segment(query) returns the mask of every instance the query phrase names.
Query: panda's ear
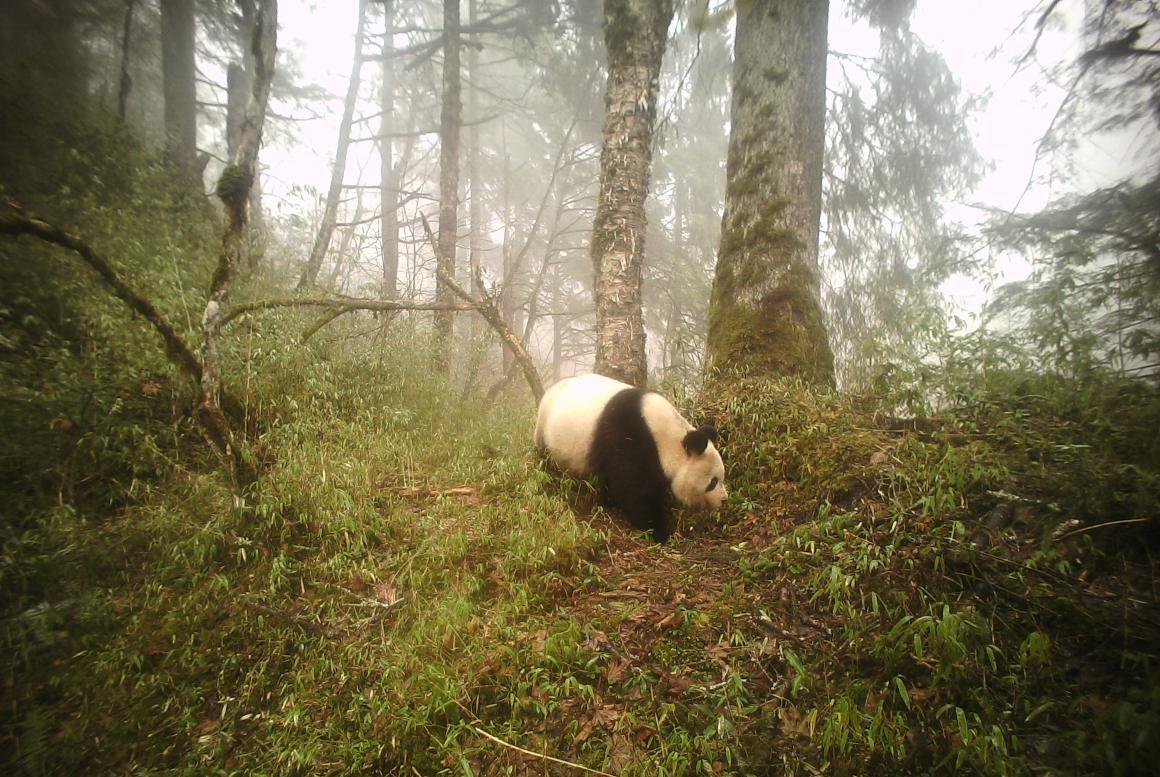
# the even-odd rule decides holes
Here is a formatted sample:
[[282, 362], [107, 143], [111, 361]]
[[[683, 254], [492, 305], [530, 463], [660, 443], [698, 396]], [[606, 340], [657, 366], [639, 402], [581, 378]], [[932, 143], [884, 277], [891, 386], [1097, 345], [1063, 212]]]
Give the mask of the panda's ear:
[[704, 453], [710, 441], [715, 441], [717, 437], [717, 431], [712, 427], [707, 426], [689, 431], [682, 440], [682, 444], [689, 455], [698, 455]]

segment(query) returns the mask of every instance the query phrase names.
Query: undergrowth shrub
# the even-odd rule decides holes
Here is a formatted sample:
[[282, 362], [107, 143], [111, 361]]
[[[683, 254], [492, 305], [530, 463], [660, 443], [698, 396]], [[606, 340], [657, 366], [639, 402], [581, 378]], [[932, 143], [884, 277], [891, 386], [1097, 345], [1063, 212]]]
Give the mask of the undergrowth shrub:
[[793, 484], [793, 503], [817, 508], [790, 516], [789, 532], [773, 536], [765, 550], [737, 562], [746, 580], [778, 590], [800, 590], [800, 602], [826, 620], [833, 635], [801, 658], [813, 681], [803, 686], [801, 715], [812, 723], [808, 747], [843, 774], [948, 773], [1024, 774], [1047, 766], [1067, 772], [1146, 773], [1160, 752], [1156, 722], [1157, 652], [1160, 625], [1151, 591], [1150, 555], [1160, 514], [1155, 470], [1140, 448], [1155, 432], [1136, 424], [1158, 411], [1154, 389], [1109, 381], [1103, 404], [1090, 397], [1078, 404], [1062, 385], [1035, 395], [1021, 382], [1013, 395], [985, 391], [910, 430], [879, 427], [896, 420], [863, 413], [837, 397], [808, 393], [792, 383], [749, 380], [713, 393], [727, 398], [714, 407], [728, 431], [726, 457], [731, 485], [752, 500], [777, 503], [777, 480]]

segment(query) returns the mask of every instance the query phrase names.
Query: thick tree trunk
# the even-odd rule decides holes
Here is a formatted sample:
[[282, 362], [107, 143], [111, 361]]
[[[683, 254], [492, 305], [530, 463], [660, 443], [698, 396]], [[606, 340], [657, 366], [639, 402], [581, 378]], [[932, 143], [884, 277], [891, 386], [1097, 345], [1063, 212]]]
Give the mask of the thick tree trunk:
[[161, 0], [161, 25], [164, 115], [168, 153], [171, 160], [191, 175], [197, 171], [196, 95], [194, 41], [195, 35], [194, 0]]
[[202, 368], [197, 416], [214, 447], [227, 462], [236, 481], [244, 487], [256, 476], [252, 463], [234, 439], [233, 432], [221, 408], [221, 371], [220, 332], [232, 283], [244, 255], [244, 229], [247, 219], [247, 205], [253, 180], [273, 75], [276, 48], [277, 0], [259, 0], [258, 13], [251, 45], [255, 60], [255, 75], [252, 94], [245, 112], [236, 151], [217, 183], [217, 193], [224, 206], [225, 222], [218, 265], [210, 284], [208, 299], [202, 318]]
[[399, 230], [398, 210], [399, 190], [399, 178], [395, 168], [392, 132], [394, 128], [395, 68], [393, 37], [394, 33], [393, 16], [395, 6], [393, 0], [384, 0], [384, 31], [382, 41], [383, 54], [381, 75], [382, 81], [380, 100], [381, 115], [380, 128], [380, 172], [381, 188], [380, 197], [381, 221], [382, 299], [394, 299], [397, 295], [399, 248], [398, 236]]
[[605, 36], [608, 60], [608, 74], [598, 207], [595, 217], [591, 251], [595, 268], [596, 336], [595, 371], [639, 386], [648, 381], [641, 303], [641, 285], [645, 232], [645, 201], [648, 191], [659, 74], [673, 10], [672, 0], [605, 0]]
[[[460, 19], [459, 0], [444, 0], [443, 27], [444, 58], [440, 126], [440, 198], [436, 301], [449, 302], [455, 294], [447, 279], [454, 279], [458, 220], [459, 180], [458, 163], [462, 114], [460, 72]], [[450, 369], [450, 350], [453, 322], [453, 313], [438, 311], [435, 315], [436, 365], [447, 374]]]
[[819, 302], [818, 250], [824, 134], [828, 4], [825, 0], [756, 0], [738, 7], [725, 211], [709, 316], [708, 350], [713, 366], [726, 372], [746, 369], [762, 373], [794, 375], [818, 384], [833, 383], [833, 362]]
[[298, 291], [314, 285], [331, 241], [337, 220], [337, 213], [341, 198], [354, 111], [361, 80], [362, 52], [366, 19], [366, 0], [359, 0], [357, 25], [354, 49], [354, 58], [345, 98], [343, 115], [340, 124], [336, 154], [322, 220], [310, 255], [297, 285]]

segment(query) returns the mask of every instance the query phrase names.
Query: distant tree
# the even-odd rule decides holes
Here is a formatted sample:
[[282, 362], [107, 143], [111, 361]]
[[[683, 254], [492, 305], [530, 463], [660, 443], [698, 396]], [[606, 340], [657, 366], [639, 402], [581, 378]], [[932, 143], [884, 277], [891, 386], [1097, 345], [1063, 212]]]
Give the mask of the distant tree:
[[[1017, 250], [1033, 262], [1031, 278], [1001, 287], [987, 312], [1013, 327], [1043, 368], [1080, 379], [1097, 367], [1109, 367], [1129, 376], [1160, 376], [1160, 158], [1160, 26], [1157, 3], [1134, 0], [1109, 0], [1095, 5], [1085, 4], [1081, 34], [1082, 54], [1047, 71], [1053, 83], [1065, 85], [1066, 91], [1038, 148], [1036, 162], [1047, 162], [1047, 176], [1073, 190], [1058, 196], [1040, 213], [995, 213], [986, 232], [993, 248]], [[1089, 150], [1082, 139], [1107, 138], [1110, 146], [1131, 137], [1142, 164], [1117, 181], [1084, 191], [1076, 174], [1080, 155]], [[1034, 41], [1018, 61], [1022, 67], [1036, 61], [1037, 45], [1061, 3], [1044, 1], [1028, 17], [1034, 20]]]
[[929, 368], [951, 337], [951, 306], [939, 287], [951, 274], [968, 268], [971, 249], [963, 228], [946, 217], [946, 203], [964, 199], [981, 174], [982, 164], [973, 144], [967, 118], [973, 104], [941, 56], [909, 28], [912, 0], [857, 0], [846, 9], [856, 18], [865, 19], [878, 32], [878, 51], [870, 56], [831, 50], [826, 127], [826, 162], [823, 181], [823, 225], [820, 257], [823, 274], [823, 299], [842, 386], [852, 390], [868, 387], [889, 373], [893, 382]]
[[118, 87], [117, 116], [123, 124], [126, 120], [128, 98], [131, 90], [132, 82], [130, 71], [130, 59], [132, 26], [135, 4], [136, 0], [126, 0], [125, 5], [122, 29], [120, 63], [120, 74]]
[[659, 75], [673, 10], [672, 0], [604, 0], [605, 32], [608, 72], [598, 204], [594, 223], [591, 252], [595, 267], [596, 335], [595, 371], [639, 386], [648, 381], [641, 303], [641, 284], [645, 234], [645, 201], [649, 184]]
[[[94, 3], [77, 0], [4, 0], [0, 5], [0, 77], [15, 87], [54, 94], [63, 103], [85, 90], [90, 74], [90, 67], [81, 38], [81, 20], [92, 13]], [[52, 67], [44, 66], [49, 61]]]
[[[455, 298], [445, 278], [454, 277], [455, 270], [459, 196], [459, 172], [458, 163], [462, 114], [460, 62], [460, 17], [459, 0], [443, 0], [443, 69], [440, 123], [440, 163], [439, 184], [440, 200], [438, 233], [440, 274], [437, 280], [436, 301], [449, 303]], [[437, 365], [446, 372], [450, 367], [450, 352], [454, 314], [450, 311], [437, 311], [435, 317], [436, 355]]]
[[663, 136], [654, 157], [653, 196], [649, 198], [649, 218], [643, 306], [653, 368], [666, 380], [694, 385], [703, 373], [708, 305], [714, 272], [721, 224], [730, 101], [729, 88], [733, 42], [719, 31], [731, 16], [731, 7], [709, 22], [703, 19], [703, 7], [693, 6], [690, 20], [680, 18], [669, 47], [661, 80], [663, 89], [658, 132]]
[[167, 148], [170, 160], [192, 175], [197, 171], [197, 125], [194, 0], [160, 0], [164, 112]]
[[756, 372], [798, 376], [813, 383], [832, 384], [835, 371], [819, 302], [818, 248], [824, 138], [828, 3], [815, 0], [756, 0], [738, 4], [725, 212], [709, 314], [708, 351], [713, 366], [722, 371], [752, 370]]
[[348, 150], [351, 142], [351, 129], [360, 85], [363, 60], [362, 48], [365, 34], [367, 0], [359, 0], [357, 26], [355, 35], [354, 56], [347, 88], [330, 182], [325, 202], [323, 214], [312, 249], [297, 286], [300, 291], [315, 283], [330, 244], [336, 224], [339, 205], [342, 197]]
[[395, 167], [393, 131], [396, 125], [395, 116], [395, 70], [397, 63], [394, 57], [394, 0], [383, 0], [384, 25], [382, 39], [382, 56], [380, 98], [380, 222], [382, 277], [382, 299], [393, 299], [397, 294], [399, 259], [399, 204], [399, 170]]

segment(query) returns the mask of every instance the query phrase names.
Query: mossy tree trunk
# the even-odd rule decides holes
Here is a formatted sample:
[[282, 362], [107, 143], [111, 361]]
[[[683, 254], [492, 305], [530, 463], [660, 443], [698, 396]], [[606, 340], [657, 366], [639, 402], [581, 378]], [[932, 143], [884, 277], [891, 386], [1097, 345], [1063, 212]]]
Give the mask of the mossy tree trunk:
[[591, 252], [595, 268], [596, 336], [595, 371], [635, 385], [644, 385], [648, 379], [641, 302], [641, 285], [645, 232], [645, 200], [648, 191], [659, 74], [673, 10], [672, 0], [605, 0], [604, 7], [608, 71], [598, 207], [595, 217]]
[[222, 363], [220, 349], [220, 335], [232, 284], [245, 254], [244, 230], [247, 220], [247, 207], [256, 167], [274, 70], [277, 34], [277, 0], [259, 0], [251, 47], [255, 60], [255, 76], [250, 97], [243, 117], [235, 151], [217, 184], [217, 194], [223, 204], [225, 220], [218, 264], [211, 281], [207, 302], [202, 317], [202, 366], [197, 416], [212, 444], [227, 463], [237, 483], [243, 487], [256, 477], [253, 463], [234, 437], [229, 421], [222, 411]]
[[[444, 0], [443, 15], [443, 33], [444, 55], [442, 78], [442, 99], [440, 119], [440, 198], [438, 243], [439, 247], [436, 298], [438, 302], [451, 303], [454, 294], [446, 278], [454, 278], [455, 270], [459, 196], [459, 171], [458, 167], [462, 114], [460, 70], [460, 15], [459, 0]], [[440, 311], [435, 313], [436, 367], [446, 374], [450, 374], [450, 353], [454, 314], [450, 311]]]
[[738, 5], [725, 212], [709, 314], [708, 352], [713, 366], [727, 373], [739, 370], [797, 376], [817, 384], [833, 384], [833, 360], [819, 302], [818, 253], [824, 134], [828, 7], [826, 0], [756, 0]]

